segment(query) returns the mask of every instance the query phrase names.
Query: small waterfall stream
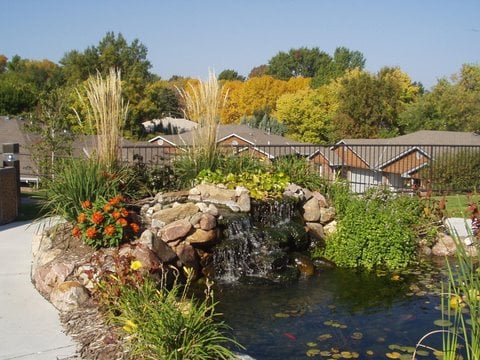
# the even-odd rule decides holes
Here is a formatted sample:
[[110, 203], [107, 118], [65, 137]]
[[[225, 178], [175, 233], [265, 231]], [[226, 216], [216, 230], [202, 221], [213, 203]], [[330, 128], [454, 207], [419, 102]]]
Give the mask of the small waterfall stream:
[[300, 240], [306, 239], [302, 223], [298, 222], [300, 218], [294, 201], [274, 201], [252, 203], [252, 210], [250, 214], [226, 214], [222, 222], [223, 234], [221, 243], [216, 246], [213, 261], [215, 272], [215, 278], [223, 282], [231, 282], [243, 279], [257, 278], [277, 281], [280, 276], [291, 276], [293, 267], [289, 266], [289, 258], [288, 251], [295, 250]]

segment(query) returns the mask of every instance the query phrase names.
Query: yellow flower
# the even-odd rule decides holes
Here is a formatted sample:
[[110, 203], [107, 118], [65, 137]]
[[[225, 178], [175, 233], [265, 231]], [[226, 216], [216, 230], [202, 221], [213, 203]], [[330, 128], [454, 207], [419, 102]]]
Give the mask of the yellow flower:
[[138, 328], [138, 325], [136, 324], [132, 321], [127, 319], [126, 321], [125, 319], [125, 325], [123, 326], [123, 330], [125, 330], [127, 332], [132, 332]]
[[135, 271], [136, 271], [143, 267], [143, 265], [140, 260], [136, 260], [131, 262], [130, 269], [134, 270]]

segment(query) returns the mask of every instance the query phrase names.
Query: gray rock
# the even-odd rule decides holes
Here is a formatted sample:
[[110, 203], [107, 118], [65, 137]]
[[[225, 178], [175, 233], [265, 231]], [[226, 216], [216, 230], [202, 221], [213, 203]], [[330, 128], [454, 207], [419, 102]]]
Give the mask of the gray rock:
[[143, 232], [137, 242], [150, 249], [154, 248], [153, 247], [153, 239], [154, 235], [151, 230], [148, 229]]
[[85, 287], [76, 281], [67, 281], [59, 284], [53, 289], [50, 295], [50, 300], [53, 305], [59, 310], [65, 312], [70, 311], [76, 309], [86, 302], [89, 298], [89, 294]]
[[178, 204], [174, 207], [168, 208], [163, 209], [153, 214], [151, 218], [159, 220], [167, 224], [168, 224], [177, 220], [192, 216], [199, 211], [198, 207], [192, 203], [187, 203], [183, 204]]
[[151, 223], [151, 227], [154, 228], [160, 229], [163, 228], [166, 224], [166, 223], [158, 219], [152, 219]]
[[324, 240], [325, 238], [325, 234], [323, 225], [319, 223], [313, 222], [307, 222], [306, 225], [307, 228], [309, 233], [311, 233], [316, 239], [320, 240]]
[[221, 188], [219, 186], [208, 184], [201, 184], [196, 187], [201, 192], [201, 198], [206, 201], [215, 203], [224, 204], [229, 201], [235, 201], [235, 191], [233, 190]]
[[240, 212], [241, 209], [240, 208], [235, 201], [229, 201], [226, 203], [225, 204], [228, 208], [234, 212]]
[[329, 236], [335, 233], [336, 233], [337, 229], [337, 222], [334, 220], [329, 223], [323, 226], [323, 229], [326, 236]]
[[325, 224], [326, 224], [334, 220], [336, 215], [336, 213], [335, 208], [331, 207], [327, 208], [321, 207], [320, 210], [320, 223]]
[[205, 214], [202, 214], [199, 222], [200, 228], [200, 229], [205, 230], [210, 230], [214, 229], [217, 225], [217, 222], [215, 216], [212, 215], [207, 213], [203, 213]]
[[317, 199], [313, 198], [312, 198], [306, 202], [303, 206], [304, 214], [303, 212], [303, 217], [305, 221], [310, 222], [317, 222], [320, 218], [321, 214], [320, 209], [320, 207]]
[[328, 207], [327, 201], [325, 197], [320, 193], [318, 191], [314, 191], [312, 194], [314, 198], [316, 198], [318, 200], [319, 204], [320, 207], [324, 208]]
[[212, 215], [216, 217], [217, 216], [219, 215], [219, 212], [217, 207], [213, 204], [209, 204], [208, 207], [207, 211], [206, 211], [207, 213]]
[[186, 240], [188, 243], [196, 245], [212, 245], [216, 242], [217, 238], [217, 231], [212, 229], [213, 230], [208, 230], [196, 229], [196, 231], [187, 237]]
[[59, 284], [65, 281], [66, 278], [73, 272], [75, 265], [72, 263], [58, 262], [60, 263], [51, 262], [37, 268], [33, 275], [33, 279], [35, 286], [39, 292], [46, 295], [50, 294], [53, 288], [55, 288]]
[[193, 227], [199, 227], [200, 220], [201, 220], [204, 214], [205, 213], [199, 212], [195, 214], [189, 220]]
[[454, 240], [451, 236], [441, 233], [440, 232], [437, 243], [432, 247], [432, 254], [436, 256], [451, 256], [455, 254], [456, 250], [456, 245]]
[[166, 263], [170, 263], [174, 261], [177, 257], [176, 253], [173, 251], [171, 247], [162, 240], [159, 238], [155, 237], [153, 243], [153, 247], [152, 251], [157, 255], [161, 262]]
[[241, 193], [239, 197], [237, 199], [237, 206], [239, 207], [241, 212], [250, 212], [251, 208], [251, 200], [250, 196], [248, 192], [243, 192], [245, 193]]
[[162, 240], [167, 242], [176, 240], [185, 237], [191, 229], [192, 225], [189, 220], [185, 219], [181, 219], [173, 222], [167, 225], [161, 229], [161, 236]]
[[196, 206], [200, 209], [199, 210], [204, 213], [205, 212], [208, 210], [208, 206], [207, 204], [202, 202], [198, 202], [197, 204], [196, 202]]

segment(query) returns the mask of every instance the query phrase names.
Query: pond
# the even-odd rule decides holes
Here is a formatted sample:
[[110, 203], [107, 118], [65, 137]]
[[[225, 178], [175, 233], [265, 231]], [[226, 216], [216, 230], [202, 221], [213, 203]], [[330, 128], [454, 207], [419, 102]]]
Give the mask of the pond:
[[[446, 265], [444, 259], [437, 258], [422, 262], [417, 266], [401, 273], [369, 273], [338, 269], [323, 270], [312, 276], [287, 285], [216, 284], [215, 297], [219, 303], [217, 310], [222, 313], [226, 322], [232, 329], [232, 334], [246, 349], [244, 353], [258, 360], [271, 359], [300, 359], [313, 358], [324, 359], [335, 358], [384, 359], [390, 357], [394, 358], [411, 359], [414, 347], [422, 336], [433, 330], [442, 329], [433, 323], [443, 317], [440, 308], [441, 283], [446, 279]], [[441, 350], [441, 335], [429, 337], [427, 344]], [[435, 359], [434, 353], [423, 349], [417, 358]]]

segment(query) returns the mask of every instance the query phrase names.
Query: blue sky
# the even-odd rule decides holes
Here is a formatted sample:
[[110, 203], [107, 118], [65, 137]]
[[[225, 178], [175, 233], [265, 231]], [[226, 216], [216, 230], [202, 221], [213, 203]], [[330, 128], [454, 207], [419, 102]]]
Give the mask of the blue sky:
[[225, 69], [233, 69], [246, 77], [252, 68], [265, 63], [278, 52], [300, 47], [318, 47], [331, 55], [338, 45], [362, 52], [366, 59], [366, 69], [374, 73], [384, 66], [398, 66], [410, 75], [413, 81], [421, 81], [428, 89], [440, 79], [458, 72], [464, 63], [480, 64], [480, 0], [356, 0], [134, 0], [0, 0], [0, 53], [10, 57], [16, 54], [29, 59], [47, 59], [57, 62], [70, 50], [83, 50], [89, 46], [98, 44], [108, 31], [121, 32], [129, 43], [136, 38], [148, 48], [148, 58], [153, 66], [151, 71], [166, 79], [173, 75], [179, 75], [205, 78], [210, 67], [218, 73]]

